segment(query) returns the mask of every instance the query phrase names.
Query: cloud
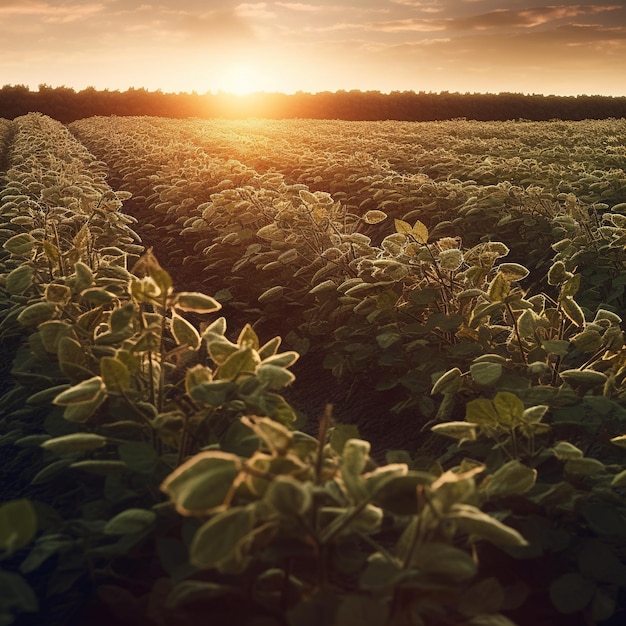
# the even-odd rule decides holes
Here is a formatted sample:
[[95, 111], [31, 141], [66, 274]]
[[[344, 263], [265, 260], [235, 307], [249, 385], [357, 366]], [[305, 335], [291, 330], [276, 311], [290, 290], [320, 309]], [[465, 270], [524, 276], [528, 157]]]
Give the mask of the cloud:
[[459, 30], [480, 30], [500, 28], [530, 28], [565, 19], [597, 14], [623, 8], [618, 5], [603, 6], [599, 5], [558, 5], [525, 9], [521, 10], [498, 9], [479, 15], [447, 21], [451, 28]]

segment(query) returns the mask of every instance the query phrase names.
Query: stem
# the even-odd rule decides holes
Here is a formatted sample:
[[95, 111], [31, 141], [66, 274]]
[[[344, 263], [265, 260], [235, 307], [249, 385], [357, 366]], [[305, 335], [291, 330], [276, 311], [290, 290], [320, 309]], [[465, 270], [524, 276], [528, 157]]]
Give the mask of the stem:
[[511, 317], [513, 325], [516, 338], [524, 364], [528, 365], [527, 355], [524, 349], [519, 331], [518, 323], [513, 311], [509, 303], [505, 301], [505, 304], [507, 311]]
[[320, 422], [318, 436], [318, 445], [315, 469], [315, 484], [318, 485], [321, 483], [321, 478], [323, 466], [323, 451], [326, 444], [328, 434], [332, 421], [332, 404], [327, 404], [323, 414], [320, 419]]

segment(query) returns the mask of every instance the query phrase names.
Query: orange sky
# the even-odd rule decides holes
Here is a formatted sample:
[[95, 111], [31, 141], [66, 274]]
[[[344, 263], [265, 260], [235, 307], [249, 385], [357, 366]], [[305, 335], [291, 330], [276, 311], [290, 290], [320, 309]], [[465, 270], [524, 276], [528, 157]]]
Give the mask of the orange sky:
[[282, 91], [333, 91], [341, 89], [483, 92], [513, 92], [570, 95], [585, 94], [626, 95], [626, 3], [613, 1], [576, 4], [534, 0], [345, 0], [299, 1], [163, 0], [159, 2], [140, 0], [0, 0], [0, 84], [25, 84], [36, 90], [38, 85], [124, 89], [131, 87], [168, 91]]

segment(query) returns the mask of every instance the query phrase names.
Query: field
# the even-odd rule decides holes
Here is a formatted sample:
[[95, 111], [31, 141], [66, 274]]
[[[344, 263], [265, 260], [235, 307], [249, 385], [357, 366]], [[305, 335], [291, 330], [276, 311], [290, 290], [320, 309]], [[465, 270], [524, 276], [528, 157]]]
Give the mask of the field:
[[621, 624], [626, 618], [626, 425], [626, 354], [621, 323], [625, 307], [626, 183], [626, 120], [529, 122], [394, 122], [173, 120], [147, 117], [94, 117], [64, 125], [38, 113], [0, 122], [0, 338], [5, 355], [0, 440], [6, 454], [0, 522], [3, 561], [0, 623], [190, 625], [206, 614], [212, 624], [415, 626]]

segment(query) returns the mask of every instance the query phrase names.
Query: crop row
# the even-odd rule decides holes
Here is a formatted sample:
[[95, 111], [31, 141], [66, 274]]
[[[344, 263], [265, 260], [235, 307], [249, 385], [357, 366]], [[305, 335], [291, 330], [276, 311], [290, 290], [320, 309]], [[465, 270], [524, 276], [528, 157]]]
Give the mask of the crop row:
[[[498, 183], [509, 203], [496, 202], [438, 224], [386, 205], [364, 208], [270, 170], [263, 172], [196, 146], [187, 121], [178, 134], [162, 120], [107, 120], [79, 123], [94, 157], [59, 124], [41, 115], [15, 119], [2, 196], [2, 340], [17, 347], [12, 369], [17, 385], [0, 399], [5, 446], [24, 453], [28, 467], [6, 464], [13, 476], [26, 476], [36, 503], [20, 500], [0, 505], [0, 545], [20, 573], [2, 571], [5, 619], [36, 609], [37, 599], [23, 579], [37, 581], [39, 599], [66, 608], [92, 589], [120, 621], [192, 624], [202, 612], [216, 622], [301, 626], [318, 618], [338, 626], [357, 618], [373, 626], [419, 626], [425, 623], [510, 626], [511, 622], [618, 623], [625, 617], [626, 559], [621, 551], [624, 529], [626, 361], [620, 309], [626, 219], [623, 204], [591, 205], [577, 197]], [[317, 438], [291, 429], [295, 413], [279, 393], [292, 382], [296, 351], [279, 352], [280, 336], [262, 343], [258, 335], [267, 325], [290, 330], [302, 346], [310, 341], [337, 375], [361, 376], [379, 389], [393, 389], [420, 429], [452, 444], [434, 460], [420, 450], [391, 451], [380, 466], [353, 428], [334, 426], [331, 406], [321, 418]], [[217, 298], [175, 289], [172, 277], [129, 226], [135, 223], [166, 250], [181, 280], [211, 284], [221, 299], [261, 325], [246, 324], [229, 339], [225, 318], [205, 318], [221, 308]], [[464, 237], [481, 229], [486, 219], [503, 239], [525, 225], [532, 265], [514, 259], [507, 240]], [[316, 138], [299, 122], [304, 142]], [[543, 258], [531, 253], [544, 244]]]

